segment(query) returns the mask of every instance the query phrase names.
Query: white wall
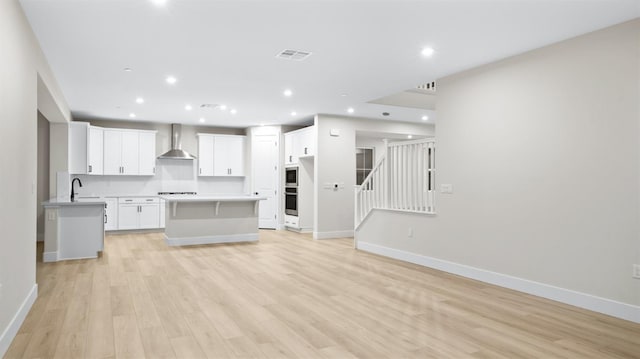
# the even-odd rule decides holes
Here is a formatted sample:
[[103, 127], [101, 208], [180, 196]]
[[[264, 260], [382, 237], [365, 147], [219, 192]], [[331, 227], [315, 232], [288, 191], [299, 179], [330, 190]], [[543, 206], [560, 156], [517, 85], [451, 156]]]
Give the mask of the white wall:
[[67, 106], [17, 0], [0, 1], [0, 42], [2, 49], [0, 60], [0, 132], [0, 143], [3, 149], [0, 154], [0, 166], [2, 170], [0, 177], [0, 199], [3, 204], [0, 209], [0, 227], [2, 231], [0, 246], [0, 357], [5, 352], [35, 296], [36, 227], [37, 139], [38, 75], [54, 103], [40, 111], [49, 119], [69, 120], [70, 116]]
[[[379, 211], [370, 217], [357, 235], [358, 240], [541, 283], [633, 305], [640, 305], [640, 280], [632, 279], [632, 263], [640, 263], [639, 215], [640, 195], [640, 125], [640, 19], [445, 78], [438, 81], [437, 184], [453, 183], [454, 194], [436, 194], [437, 216], [403, 215]], [[414, 239], [406, 236], [408, 227], [414, 227]]]
[[[314, 238], [331, 238], [352, 235], [354, 219], [354, 189], [356, 177], [355, 164], [356, 132], [364, 131], [395, 134], [431, 136], [435, 135], [433, 124], [382, 121], [358, 118], [326, 115], [317, 115], [315, 122], [317, 133], [317, 154], [315, 158], [315, 186], [314, 201], [316, 205], [314, 224]], [[343, 187], [338, 190], [323, 188], [330, 183], [339, 183]], [[330, 129], [337, 129], [341, 132], [339, 137], [330, 136]]]

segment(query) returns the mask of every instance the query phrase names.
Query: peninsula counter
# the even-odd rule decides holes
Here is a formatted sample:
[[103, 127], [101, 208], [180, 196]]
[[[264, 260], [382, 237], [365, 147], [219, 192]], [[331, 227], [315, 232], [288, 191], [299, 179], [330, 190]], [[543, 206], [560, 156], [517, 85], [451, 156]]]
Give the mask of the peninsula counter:
[[165, 220], [165, 243], [170, 246], [193, 245], [238, 242], [257, 241], [259, 237], [258, 232], [258, 202], [267, 198], [265, 197], [242, 195], [164, 195], [159, 197], [166, 201]]

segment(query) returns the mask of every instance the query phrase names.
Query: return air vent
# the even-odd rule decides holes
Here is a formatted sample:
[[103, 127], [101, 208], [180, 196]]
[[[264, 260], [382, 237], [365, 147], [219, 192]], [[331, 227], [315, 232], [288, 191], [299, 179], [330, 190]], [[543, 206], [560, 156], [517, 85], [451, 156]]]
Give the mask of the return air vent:
[[428, 83], [419, 85], [418, 84], [417, 89], [425, 91], [429, 91], [434, 92], [436, 91], [436, 82], [434, 81]]
[[205, 109], [215, 109], [219, 107], [221, 105], [215, 104], [204, 104], [200, 105], [200, 108]]
[[301, 51], [289, 49], [286, 49], [276, 55], [276, 58], [298, 61], [302, 61], [309, 57], [312, 53], [307, 51]]

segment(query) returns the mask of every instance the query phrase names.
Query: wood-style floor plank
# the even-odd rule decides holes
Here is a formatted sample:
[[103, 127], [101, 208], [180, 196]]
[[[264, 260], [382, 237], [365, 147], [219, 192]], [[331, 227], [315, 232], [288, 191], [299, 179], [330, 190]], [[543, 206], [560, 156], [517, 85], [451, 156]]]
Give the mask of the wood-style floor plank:
[[[103, 255], [97, 259], [36, 264], [39, 296], [6, 354], [7, 358], [395, 358], [640, 358], [640, 324], [630, 322], [419, 266], [354, 250], [351, 239], [313, 241], [309, 235], [283, 231], [261, 231], [259, 243], [167, 247], [160, 233], [108, 235]], [[41, 259], [42, 248], [39, 244], [38, 255]]]

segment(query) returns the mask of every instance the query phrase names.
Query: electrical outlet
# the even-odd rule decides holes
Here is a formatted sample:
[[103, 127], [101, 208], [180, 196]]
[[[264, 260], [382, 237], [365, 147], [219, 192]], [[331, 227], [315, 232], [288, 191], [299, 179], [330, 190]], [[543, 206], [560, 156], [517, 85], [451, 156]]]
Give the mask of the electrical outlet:
[[413, 237], [413, 228], [410, 227], [408, 230], [408, 237], [411, 238]]
[[451, 184], [441, 184], [440, 187], [440, 192], [444, 194], [452, 194], [453, 192], [453, 185]]
[[633, 275], [632, 273], [633, 278], [640, 279], [640, 264], [634, 264], [633, 267]]

